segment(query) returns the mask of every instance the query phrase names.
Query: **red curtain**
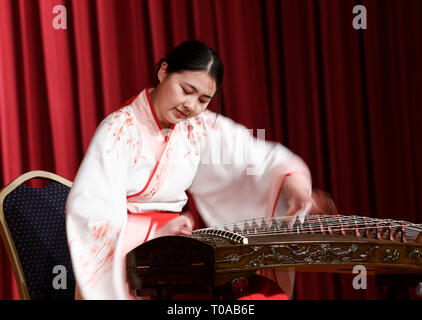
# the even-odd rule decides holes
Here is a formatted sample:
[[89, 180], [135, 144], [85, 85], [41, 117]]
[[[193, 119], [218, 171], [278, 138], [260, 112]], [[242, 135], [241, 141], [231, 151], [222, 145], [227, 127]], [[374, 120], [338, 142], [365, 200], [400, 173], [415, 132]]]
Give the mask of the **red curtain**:
[[[52, 171], [72, 181], [96, 127], [103, 118], [145, 87], [154, 83], [154, 66], [169, 49], [185, 40], [197, 39], [205, 42], [215, 49], [225, 64], [225, 76], [222, 93], [224, 114], [252, 129], [265, 129], [267, 139], [282, 142], [306, 161], [311, 169], [314, 186], [331, 193], [340, 213], [422, 222], [420, 197], [422, 188], [422, 150], [417, 141], [422, 135], [422, 59], [422, 2], [418, 0], [264, 0], [73, 0], [0, 0], [0, 188], [25, 171], [38, 169]], [[382, 299], [385, 289], [377, 287], [370, 278], [367, 290], [353, 290], [352, 275], [300, 274], [297, 278], [296, 295], [297, 299]], [[17, 292], [4, 248], [0, 246], [0, 299], [18, 299]], [[353, 6], [363, 4], [367, 10], [367, 29], [355, 30], [352, 23], [354, 17]], [[67, 29], [55, 29], [52, 23], [57, 14], [52, 11], [56, 5], [64, 5], [67, 15]]]

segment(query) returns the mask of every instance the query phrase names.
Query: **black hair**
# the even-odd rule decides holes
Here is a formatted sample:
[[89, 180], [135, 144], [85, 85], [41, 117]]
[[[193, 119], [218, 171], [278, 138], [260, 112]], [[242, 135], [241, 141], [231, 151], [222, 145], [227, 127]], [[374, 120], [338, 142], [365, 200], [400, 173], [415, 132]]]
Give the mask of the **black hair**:
[[213, 50], [203, 43], [199, 41], [186, 41], [174, 48], [171, 52], [158, 62], [156, 69], [156, 78], [158, 82], [158, 72], [163, 62], [168, 63], [167, 73], [181, 72], [186, 71], [207, 71], [214, 80], [217, 88], [217, 92], [219, 91], [223, 80], [224, 68], [223, 64], [219, 58]]

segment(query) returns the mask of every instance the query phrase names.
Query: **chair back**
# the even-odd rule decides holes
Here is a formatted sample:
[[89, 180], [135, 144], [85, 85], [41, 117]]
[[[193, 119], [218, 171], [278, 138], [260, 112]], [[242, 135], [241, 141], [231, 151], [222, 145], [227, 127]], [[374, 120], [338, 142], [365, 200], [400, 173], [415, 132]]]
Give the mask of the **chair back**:
[[[1, 234], [18, 286], [19, 293], [21, 299], [74, 299], [75, 283], [66, 234], [65, 205], [72, 183], [64, 178], [45, 171], [31, 171], [15, 179], [0, 192], [0, 212]], [[38, 188], [23, 183], [36, 178], [50, 181], [48, 185]]]

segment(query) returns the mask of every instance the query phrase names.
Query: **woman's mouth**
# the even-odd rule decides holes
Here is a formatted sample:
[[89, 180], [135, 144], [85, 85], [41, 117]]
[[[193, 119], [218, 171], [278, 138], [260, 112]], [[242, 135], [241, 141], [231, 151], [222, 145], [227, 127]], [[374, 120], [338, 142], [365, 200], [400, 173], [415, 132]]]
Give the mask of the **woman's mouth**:
[[186, 118], [187, 116], [187, 115], [176, 108], [175, 109], [175, 114], [177, 118]]

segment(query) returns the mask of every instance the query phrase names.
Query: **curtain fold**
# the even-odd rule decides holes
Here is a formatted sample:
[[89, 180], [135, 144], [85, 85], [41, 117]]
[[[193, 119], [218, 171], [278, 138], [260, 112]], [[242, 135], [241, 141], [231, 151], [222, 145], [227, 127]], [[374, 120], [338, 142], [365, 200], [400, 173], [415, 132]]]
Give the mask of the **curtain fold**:
[[[131, 97], [155, 82], [154, 67], [169, 49], [185, 40], [197, 39], [203, 41], [216, 50], [225, 65], [225, 77], [222, 90], [222, 109], [227, 116], [253, 130], [264, 129], [266, 139], [279, 141], [303, 158], [311, 170], [314, 186], [331, 193], [340, 213], [401, 220], [422, 223], [421, 203], [422, 181], [422, 149], [418, 141], [422, 135], [422, 60], [422, 1], [416, 0], [171, 0], [0, 0], [0, 189], [23, 172], [39, 169], [51, 171], [72, 181], [98, 123]], [[297, 276], [296, 295], [297, 299], [379, 299], [385, 294], [385, 288], [375, 286], [374, 279], [368, 279], [368, 290], [354, 290], [352, 286], [353, 275], [301, 273]], [[17, 291], [4, 248], [0, 246], [0, 299], [18, 299]], [[355, 30], [352, 25], [353, 7], [359, 3], [367, 8], [367, 30]], [[52, 12], [56, 5], [64, 5], [67, 15], [67, 30], [55, 30], [52, 23], [57, 14]], [[215, 100], [210, 108], [217, 108]]]

